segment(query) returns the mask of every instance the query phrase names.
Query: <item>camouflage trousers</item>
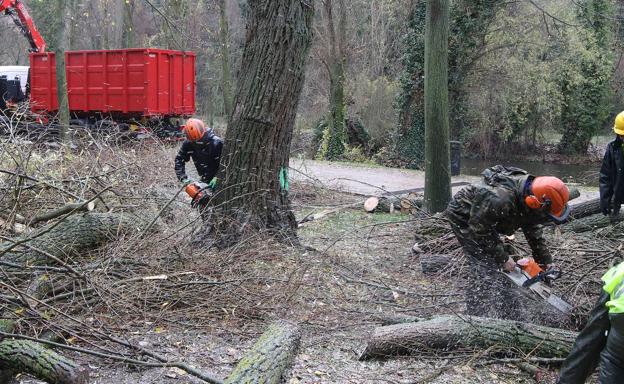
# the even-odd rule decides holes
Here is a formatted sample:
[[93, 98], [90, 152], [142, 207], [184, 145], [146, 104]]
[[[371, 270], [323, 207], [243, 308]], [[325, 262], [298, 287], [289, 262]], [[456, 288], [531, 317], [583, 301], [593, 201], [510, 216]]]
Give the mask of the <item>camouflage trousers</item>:
[[500, 271], [500, 267], [492, 257], [483, 252], [473, 240], [468, 236], [468, 232], [456, 225], [452, 225], [453, 230], [462, 247], [469, 264], [468, 279], [465, 295], [467, 314], [476, 316], [512, 320], [524, 321], [542, 325], [559, 326], [566, 321], [566, 317], [548, 304], [531, 296], [527, 290], [516, 285]]

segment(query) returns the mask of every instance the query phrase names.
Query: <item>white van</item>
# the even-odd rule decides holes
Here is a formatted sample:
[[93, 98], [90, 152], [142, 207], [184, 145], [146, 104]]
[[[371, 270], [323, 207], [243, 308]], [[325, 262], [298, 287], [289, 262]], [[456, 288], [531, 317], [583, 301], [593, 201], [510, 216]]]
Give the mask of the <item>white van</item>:
[[26, 87], [28, 79], [29, 66], [0, 66], [0, 76], [6, 76], [8, 80], [14, 80], [16, 77], [20, 79], [20, 83], [21, 87], [23, 93], [26, 94]]

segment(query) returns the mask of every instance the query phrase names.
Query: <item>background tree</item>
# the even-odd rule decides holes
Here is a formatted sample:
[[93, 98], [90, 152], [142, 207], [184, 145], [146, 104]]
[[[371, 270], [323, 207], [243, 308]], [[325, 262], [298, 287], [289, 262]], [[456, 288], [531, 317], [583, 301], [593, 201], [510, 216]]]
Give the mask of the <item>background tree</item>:
[[582, 54], [569, 57], [568, 65], [562, 68], [559, 79], [562, 88], [563, 104], [561, 119], [563, 134], [559, 147], [563, 153], [574, 154], [581, 154], [586, 153], [591, 139], [597, 131], [607, 123], [612, 107], [612, 93], [611, 82], [613, 74], [613, 54], [615, 6], [612, 0], [583, 0], [578, 2], [578, 7], [576, 13], [576, 19], [581, 25], [577, 32], [582, 38], [580, 50]]
[[291, 141], [299, 97], [304, 82], [305, 64], [311, 39], [311, 25], [314, 13], [313, 3], [302, 0], [257, 0], [249, 3], [247, 34], [232, 117], [227, 131], [219, 179], [222, 180], [220, 191], [212, 201], [216, 206], [217, 219], [212, 222], [215, 235], [227, 243], [236, 239], [247, 230], [268, 229], [283, 238], [295, 239], [296, 222], [290, 207], [288, 192], [288, 173]]
[[425, 152], [426, 156], [425, 179], [425, 205], [430, 213], [443, 211], [446, 207], [451, 195], [450, 180], [449, 132], [448, 107], [448, 42], [449, 20], [449, 0], [428, 0], [427, 5], [425, 52], [425, 133], [426, 139]]
[[219, 0], [220, 18], [220, 45], [222, 68], [222, 77], [221, 82], [223, 98], [224, 110], [226, 118], [230, 117], [232, 112], [231, 87], [231, 81], [229, 57], [230, 55], [230, 45], [229, 24], [227, 14], [227, 4], [226, 0]]
[[[326, 23], [326, 33], [328, 37], [328, 55], [323, 62], [326, 67], [329, 77], [329, 112], [326, 118], [326, 125], [323, 135], [319, 157], [324, 159], [331, 160], [339, 159], [344, 153], [347, 136], [345, 120], [346, 116], [345, 93], [345, 69], [346, 55], [345, 51], [346, 37], [346, 26], [347, 20], [344, 0], [336, 0], [336, 7], [333, 0], [324, 0], [323, 5]], [[333, 16], [336, 8], [338, 12], [338, 20]]]

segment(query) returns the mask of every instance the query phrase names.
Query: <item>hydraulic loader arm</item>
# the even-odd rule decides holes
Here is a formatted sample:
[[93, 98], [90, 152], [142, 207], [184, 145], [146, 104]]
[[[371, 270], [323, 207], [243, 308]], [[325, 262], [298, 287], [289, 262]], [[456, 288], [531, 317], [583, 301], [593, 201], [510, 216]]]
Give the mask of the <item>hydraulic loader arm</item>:
[[24, 4], [19, 0], [0, 0], [0, 13], [3, 12], [11, 17], [15, 23], [28, 40], [31, 46], [31, 51], [42, 53], [46, 51], [46, 45], [45, 41], [37, 29]]

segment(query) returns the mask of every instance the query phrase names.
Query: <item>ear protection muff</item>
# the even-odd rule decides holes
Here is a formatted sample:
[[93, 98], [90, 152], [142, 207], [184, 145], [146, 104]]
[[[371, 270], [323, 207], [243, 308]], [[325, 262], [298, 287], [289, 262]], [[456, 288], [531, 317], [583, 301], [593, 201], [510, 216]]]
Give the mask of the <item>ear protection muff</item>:
[[542, 204], [535, 195], [529, 195], [525, 197], [525, 203], [529, 208], [534, 209], [540, 209], [542, 206]]
[[540, 209], [542, 208], [549, 207], [551, 203], [551, 201], [544, 196], [543, 198], [543, 202], [539, 202], [541, 201], [535, 196], [533, 195], [529, 195], [525, 197], [525, 203], [529, 208], [534, 209]]

